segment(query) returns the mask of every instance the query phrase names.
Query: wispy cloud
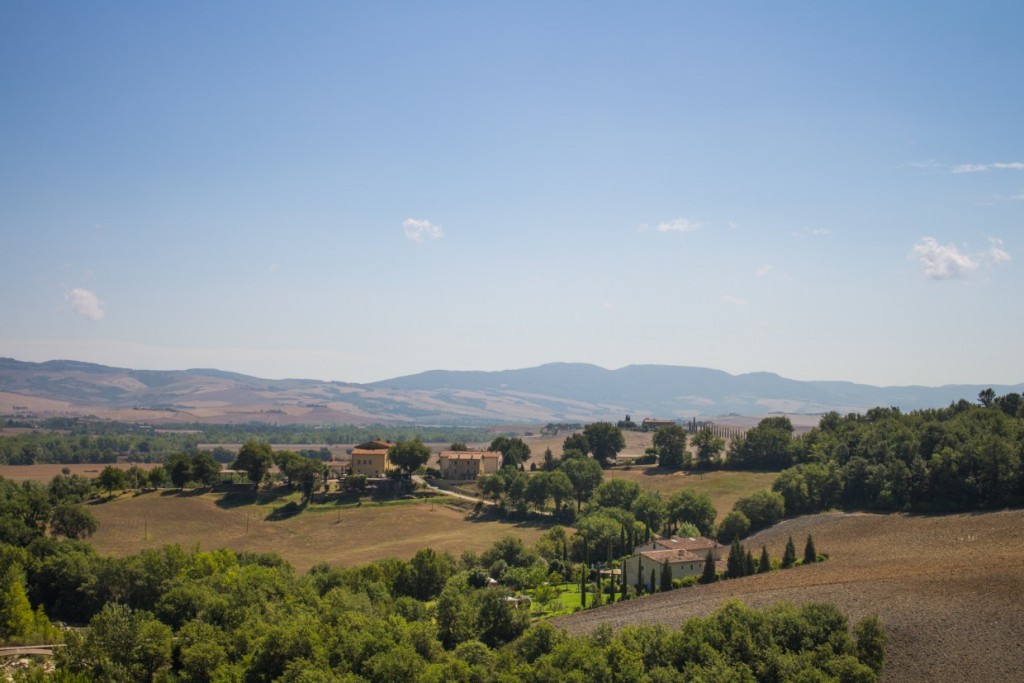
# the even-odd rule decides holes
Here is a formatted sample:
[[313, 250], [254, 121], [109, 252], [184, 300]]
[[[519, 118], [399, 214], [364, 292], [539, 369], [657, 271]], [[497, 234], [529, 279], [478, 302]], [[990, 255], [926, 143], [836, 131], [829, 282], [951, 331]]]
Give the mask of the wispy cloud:
[[981, 164], [971, 163], [954, 165], [950, 171], [955, 174], [985, 172], [991, 170], [1024, 170], [1024, 162], [995, 162], [997, 163]]
[[770, 273], [772, 269], [772, 265], [766, 265], [759, 268], [754, 272], [757, 277], [763, 277]]
[[71, 310], [92, 320], [97, 321], [104, 318], [105, 313], [97, 296], [93, 291], [77, 288], [65, 291], [65, 300], [69, 303]]
[[403, 225], [405, 236], [410, 240], [418, 243], [422, 243], [426, 240], [436, 240], [442, 238], [444, 233], [441, 226], [424, 219], [419, 219], [409, 218], [403, 221]]
[[744, 306], [748, 304], [747, 300], [737, 297], [729, 295], [722, 295], [722, 300], [727, 303], [738, 306]]
[[1011, 260], [1011, 255], [1004, 250], [1002, 239], [989, 237], [990, 248], [984, 252], [966, 253], [953, 244], [941, 244], [931, 237], [925, 237], [912, 248], [911, 256], [920, 262], [927, 278], [935, 280], [955, 279], [968, 276], [984, 264], [997, 265]]
[[791, 232], [794, 237], [825, 237], [831, 235], [831, 230], [824, 228], [815, 228], [809, 229]]
[[988, 256], [991, 261], [996, 264], [1007, 262], [1011, 260], [1010, 254], [1003, 249], [1003, 242], [1001, 239], [993, 237], [989, 237], [990, 244], [990, 248], [988, 252]]
[[695, 231], [703, 226], [701, 222], [690, 219], [680, 217], [672, 220], [660, 223], [655, 228], [657, 232], [681, 232], [683, 233]]

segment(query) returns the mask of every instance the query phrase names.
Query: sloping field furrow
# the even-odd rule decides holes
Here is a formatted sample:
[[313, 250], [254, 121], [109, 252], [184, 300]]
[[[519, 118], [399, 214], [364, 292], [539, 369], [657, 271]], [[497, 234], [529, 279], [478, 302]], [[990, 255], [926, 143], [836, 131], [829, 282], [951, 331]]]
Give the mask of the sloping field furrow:
[[636, 623], [659, 623], [674, 627], [688, 617], [708, 614], [730, 597], [756, 607], [782, 600], [793, 602], [828, 601], [836, 603], [854, 621], [878, 613], [889, 634], [888, 658], [883, 681], [999, 681], [1022, 680], [1024, 669], [1024, 510], [928, 517], [920, 516], [833, 513], [789, 520], [748, 540], [756, 556], [764, 543], [773, 557], [781, 556], [787, 537], [792, 534], [800, 556], [808, 532], [813, 535], [817, 551], [831, 555], [826, 563], [651, 596], [558, 619], [554, 623], [573, 632], [585, 632], [604, 622], [617, 628]]

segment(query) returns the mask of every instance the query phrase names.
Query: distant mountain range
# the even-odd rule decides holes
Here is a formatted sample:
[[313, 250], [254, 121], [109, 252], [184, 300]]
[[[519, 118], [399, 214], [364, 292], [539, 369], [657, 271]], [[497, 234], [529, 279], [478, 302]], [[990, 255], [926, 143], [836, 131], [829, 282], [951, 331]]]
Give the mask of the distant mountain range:
[[491, 372], [438, 370], [366, 384], [294, 379], [270, 380], [211, 369], [172, 371], [133, 370], [67, 360], [33, 363], [0, 357], [0, 415], [85, 415], [153, 423], [184, 422], [364, 423], [411, 422], [422, 424], [461, 424], [575, 422], [623, 418], [628, 412], [637, 422], [644, 417], [687, 419], [692, 417], [711, 418], [728, 415], [759, 416], [771, 413], [818, 414], [829, 411], [862, 412], [874, 406], [897, 406], [905, 410], [945, 406], [960, 399], [975, 400], [980, 391], [990, 386], [999, 394], [1024, 391], [1024, 384], [879, 387], [847, 382], [795, 381], [765, 372], [736, 375], [705, 368], [656, 365], [633, 365], [612, 371], [590, 364], [554, 363], [531, 368]]

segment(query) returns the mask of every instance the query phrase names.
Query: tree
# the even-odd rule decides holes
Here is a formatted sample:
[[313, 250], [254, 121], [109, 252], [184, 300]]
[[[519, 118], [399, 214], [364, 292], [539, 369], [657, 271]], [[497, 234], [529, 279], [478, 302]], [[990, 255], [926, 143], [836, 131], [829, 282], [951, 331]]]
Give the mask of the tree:
[[454, 442], [449, 445], [449, 450], [454, 451], [468, 451], [467, 445], [463, 442]]
[[672, 573], [668, 558], [666, 558], [663, 562], [661, 569], [660, 582], [660, 591], [665, 592], [672, 590]]
[[521, 438], [515, 437], [499, 436], [492, 440], [488, 450], [501, 452], [503, 457], [503, 467], [518, 467], [529, 459], [531, 452], [530, 448]]
[[200, 452], [193, 456], [191, 464], [191, 479], [206, 486], [213, 486], [220, 482], [221, 465], [216, 461], [211, 453], [205, 452]]
[[545, 508], [547, 501], [550, 496], [549, 489], [550, 473], [541, 471], [529, 477], [526, 486], [526, 490], [525, 494], [527, 503], [539, 511]]
[[761, 420], [758, 425], [751, 429], [742, 437], [735, 439], [731, 445], [726, 466], [735, 469], [781, 470], [791, 465], [792, 436], [794, 429], [789, 418], [782, 416], [772, 416]]
[[987, 407], [991, 406], [996, 396], [994, 390], [991, 388], [987, 388], [978, 393], [978, 401], [983, 407]]
[[570, 451], [575, 454], [579, 454], [585, 457], [590, 451], [590, 445], [586, 435], [582, 432], [578, 432], [570, 435], [563, 441], [563, 460]]
[[768, 573], [771, 569], [770, 558], [765, 544], [763, 545], [759, 563], [758, 566], [757, 573]]
[[559, 469], [548, 473], [547, 484], [548, 495], [553, 499], [556, 512], [560, 511], [562, 507], [563, 501], [567, 500], [573, 496], [574, 492], [573, 484], [565, 472]]
[[782, 560], [782, 568], [790, 568], [796, 563], [796, 552], [792, 537], [790, 536], [786, 544]]
[[645, 525], [648, 535], [659, 530], [666, 517], [667, 508], [659, 493], [646, 491], [640, 494], [633, 503], [632, 510], [637, 520]]
[[191, 459], [186, 453], [176, 453], [169, 456], [166, 461], [164, 467], [172, 483], [176, 488], [183, 489], [186, 484], [191, 481], [192, 477], [191, 464]]
[[90, 621], [84, 632], [69, 632], [66, 645], [58, 657], [58, 668], [68, 669], [74, 672], [88, 673], [96, 680], [126, 680], [149, 681], [171, 664], [172, 648], [172, 629], [157, 620], [149, 613], [116, 603], [107, 603]]
[[616, 507], [625, 510], [630, 510], [634, 502], [641, 492], [639, 484], [623, 479], [617, 478], [602, 482], [595, 490], [594, 495], [597, 504], [601, 507]]
[[542, 469], [545, 471], [553, 471], [557, 468], [558, 464], [554, 457], [554, 455], [550, 448], [547, 448], [543, 454], [542, 465]]
[[727, 569], [726, 574], [727, 578], [738, 578], [745, 575], [745, 551], [737, 536], [732, 542], [727, 560]]
[[83, 539], [92, 535], [98, 528], [98, 523], [94, 516], [81, 505], [68, 503], [61, 503], [54, 508], [50, 522], [52, 533], [56, 535], [62, 535], [73, 540]]
[[127, 479], [124, 471], [119, 468], [112, 466], [107, 466], [102, 470], [97, 478], [97, 483], [102, 489], [107, 491], [109, 497], [114, 489], [122, 490], [127, 487]]
[[877, 614], [865, 618], [856, 625], [854, 629], [856, 640], [857, 659], [872, 669], [876, 674], [880, 674], [884, 664], [886, 635]]
[[702, 575], [698, 582], [704, 584], [714, 583], [718, 578], [715, 558], [712, 550], [709, 549], [705, 557]]
[[270, 444], [249, 439], [240, 449], [232, 465], [232, 469], [244, 471], [256, 489], [267, 476], [273, 463], [273, 451]]
[[757, 571], [757, 565], [755, 561], [751, 551], [748, 549], [746, 552], [744, 568], [744, 575], [754, 575]]
[[717, 513], [708, 495], [687, 489], [672, 494], [667, 503], [668, 524], [675, 525], [684, 522], [692, 524], [698, 528], [701, 535], [710, 536], [712, 532]]
[[25, 590], [25, 574], [20, 564], [12, 563], [0, 572], [0, 641], [26, 637], [32, 632], [34, 623], [33, 612]]
[[589, 458], [572, 458], [568, 460], [563, 460], [560, 469], [567, 476], [571, 483], [578, 503], [577, 510], [581, 509], [583, 501], [587, 499], [600, 484], [603, 478], [603, 470], [596, 461]]
[[611, 462], [625, 446], [625, 441], [621, 429], [608, 422], [597, 422], [586, 425], [583, 432], [589, 445], [590, 451], [602, 468], [609, 466]]
[[711, 467], [717, 460], [725, 445], [723, 438], [717, 436], [708, 428], [704, 428], [691, 437], [691, 442], [696, 451], [698, 463], [701, 467], [701, 471]]
[[155, 488], [161, 488], [167, 485], [170, 481], [167, 471], [164, 466], [158, 465], [149, 471], [148, 476], [149, 485]]
[[419, 436], [411, 440], [397, 442], [388, 449], [388, 457], [391, 462], [410, 475], [428, 462], [431, 454], [430, 448], [421, 442]]
[[803, 563], [805, 564], [809, 564], [817, 562], [817, 555], [813, 540], [810, 534], [808, 534], [807, 540], [805, 545]]
[[763, 490], [737, 500], [733, 508], [742, 512], [747, 516], [750, 523], [750, 531], [756, 531], [772, 525], [781, 520], [785, 511], [785, 504], [782, 495], [774, 491]]
[[686, 430], [677, 425], [669, 425], [659, 429], [653, 436], [653, 444], [658, 450], [659, 466], [669, 469], [680, 469], [688, 464], [689, 454], [686, 448], [687, 440]]
[[500, 499], [505, 490], [505, 479], [497, 474], [490, 475], [481, 475], [478, 479], [478, 486], [483, 497], [490, 498], [496, 501]]
[[126, 479], [128, 487], [132, 489], [138, 489], [144, 487], [148, 479], [148, 473], [137, 465], [133, 464], [126, 472]]
[[[325, 484], [327, 480], [327, 467], [323, 462], [315, 459], [300, 456], [297, 460], [290, 464], [287, 474], [289, 480], [293, 485], [297, 485], [302, 493], [303, 501], [309, 503], [314, 492]], [[365, 476], [363, 481], [365, 487]]]
[[721, 542], [730, 542], [730, 540], [746, 536], [750, 528], [750, 523], [748, 518], [741, 512], [737, 510], [733, 510], [724, 518], [718, 529], [717, 539]]

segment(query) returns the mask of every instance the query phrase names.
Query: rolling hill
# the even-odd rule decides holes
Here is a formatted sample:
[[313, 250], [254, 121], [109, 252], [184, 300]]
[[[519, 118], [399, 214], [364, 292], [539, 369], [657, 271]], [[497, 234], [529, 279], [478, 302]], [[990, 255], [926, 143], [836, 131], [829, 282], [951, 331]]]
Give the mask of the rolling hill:
[[860, 412], [875, 406], [898, 406], [904, 410], [944, 406], [961, 398], [972, 399], [987, 386], [1001, 393], [1024, 391], [1024, 385], [970, 385], [879, 387], [849, 382], [796, 381], [766, 372], [733, 375], [714, 369], [657, 365], [632, 365], [612, 371], [590, 364], [553, 363], [531, 368], [490, 372], [437, 370], [367, 384], [299, 379], [270, 380], [213, 369], [169, 371], [135, 370], [67, 360], [34, 363], [5, 358], [0, 359], [0, 414], [86, 415], [145, 422], [186, 422], [361, 423], [480, 424], [516, 422], [587, 421], [622, 418], [627, 412], [638, 419], [647, 416], [681, 419], [732, 414], [758, 416], [774, 412], [816, 414], [829, 411]]

